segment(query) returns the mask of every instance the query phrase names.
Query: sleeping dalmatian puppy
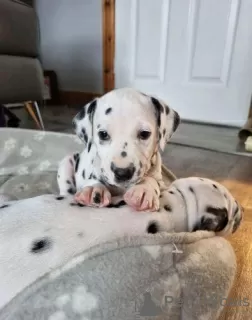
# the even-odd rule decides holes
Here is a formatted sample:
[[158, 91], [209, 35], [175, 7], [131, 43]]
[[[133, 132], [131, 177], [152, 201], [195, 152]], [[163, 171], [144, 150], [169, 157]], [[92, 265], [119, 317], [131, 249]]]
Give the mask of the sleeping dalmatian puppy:
[[192, 232], [200, 230], [214, 231], [217, 235], [226, 236], [236, 231], [240, 225], [243, 217], [243, 209], [239, 203], [234, 198], [230, 192], [224, 186], [217, 182], [209, 179], [196, 177], [191, 177], [187, 178], [181, 178], [176, 180], [165, 190], [161, 193], [160, 204], [163, 209], [172, 215], [173, 227], [176, 232], [182, 232], [187, 231]]
[[76, 133], [83, 142], [84, 146], [83, 153], [66, 156], [60, 164], [57, 176], [58, 184], [61, 195], [74, 194], [76, 202], [88, 206], [105, 207], [123, 199], [128, 205], [138, 211], [155, 211], [159, 209], [160, 186], [162, 188], [161, 159], [159, 148], [162, 152], [166, 144], [178, 127], [180, 118], [176, 111], [168, 107], [165, 103], [158, 99], [141, 93], [131, 88], [121, 88], [110, 92], [84, 106], [80, 112], [76, 115], [73, 121]]
[[[160, 210], [154, 214], [149, 212], [143, 212], [139, 214], [129, 206], [123, 205], [119, 208], [107, 208], [83, 207], [79, 204], [73, 204], [73, 195], [57, 196], [50, 194], [22, 200], [12, 201], [3, 198], [0, 207], [0, 308], [9, 301], [19, 292], [50, 271], [60, 266], [65, 265], [66, 261], [72, 262], [73, 257], [77, 256], [81, 253], [86, 252], [93, 247], [112, 242], [123, 243], [133, 236], [142, 237], [145, 242], [149, 233], [151, 238], [156, 233], [165, 232], [162, 236], [157, 238], [161, 246], [163, 235], [167, 242], [174, 237], [171, 233], [178, 232], [177, 236], [181, 241], [181, 249], [188, 240], [187, 235], [183, 232], [192, 232], [200, 230], [214, 231], [217, 236], [227, 236], [237, 231], [242, 219], [242, 209], [227, 189], [216, 182], [206, 179], [202, 179], [195, 177], [175, 180], [161, 192], [160, 205]], [[175, 247], [174, 253], [181, 253], [174, 243]]]

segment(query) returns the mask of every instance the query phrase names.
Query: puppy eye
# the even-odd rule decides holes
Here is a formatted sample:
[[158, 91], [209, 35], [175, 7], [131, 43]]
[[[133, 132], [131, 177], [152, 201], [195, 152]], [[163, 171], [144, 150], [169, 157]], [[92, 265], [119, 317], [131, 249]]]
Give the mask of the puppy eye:
[[150, 137], [151, 133], [151, 132], [144, 130], [142, 131], [140, 131], [138, 135], [138, 138], [142, 140], [146, 140]]
[[110, 138], [109, 134], [104, 130], [102, 130], [98, 132], [98, 137], [99, 135], [100, 140], [105, 141], [109, 140]]

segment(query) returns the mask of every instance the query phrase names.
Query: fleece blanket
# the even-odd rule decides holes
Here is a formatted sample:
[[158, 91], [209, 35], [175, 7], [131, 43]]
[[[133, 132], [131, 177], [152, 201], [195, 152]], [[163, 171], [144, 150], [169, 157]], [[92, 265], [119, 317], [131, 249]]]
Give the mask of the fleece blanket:
[[[74, 136], [43, 133], [38, 140], [34, 140], [35, 132], [15, 130], [8, 130], [0, 132], [0, 147], [6, 147], [6, 140], [13, 138], [9, 155], [17, 155], [15, 159], [1, 152], [2, 170], [2, 202], [0, 211], [0, 319], [39, 319], [60, 320], [71, 319], [78, 320], [105, 319], [125, 320], [144, 319], [217, 319], [228, 298], [236, 270], [236, 259], [232, 248], [226, 240], [210, 232], [175, 232], [172, 215], [163, 212], [157, 213], [136, 213], [127, 207], [96, 209], [71, 205], [72, 201], [71, 197], [64, 198], [56, 196], [57, 191], [52, 187], [48, 178], [53, 179], [56, 175], [57, 164], [62, 158], [63, 149], [69, 145], [73, 148]], [[20, 163], [20, 149], [25, 145], [30, 149], [29, 156]], [[47, 182], [51, 194], [41, 195], [46, 191], [38, 188], [40, 182]], [[163, 173], [167, 188], [173, 177], [164, 167]], [[163, 227], [156, 233], [156, 224]], [[18, 182], [22, 186], [12, 191]], [[41, 167], [43, 161], [48, 161], [47, 166]], [[45, 148], [42, 154], [41, 142]], [[20, 167], [27, 168], [20, 173]], [[61, 138], [62, 144], [57, 143]]]

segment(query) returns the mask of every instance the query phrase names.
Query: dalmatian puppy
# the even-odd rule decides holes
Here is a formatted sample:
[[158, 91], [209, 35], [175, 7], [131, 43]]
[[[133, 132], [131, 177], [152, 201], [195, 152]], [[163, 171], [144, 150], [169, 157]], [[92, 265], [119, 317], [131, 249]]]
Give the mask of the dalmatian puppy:
[[155, 211], [159, 209], [160, 186], [162, 185], [161, 160], [159, 150], [163, 151], [166, 144], [176, 130], [180, 122], [180, 118], [177, 112], [170, 108], [159, 99], [149, 96], [130, 88], [120, 88], [112, 91], [92, 101], [83, 107], [73, 120], [76, 133], [83, 142], [84, 148], [82, 153], [65, 157], [60, 164], [57, 177], [60, 195], [74, 194], [76, 202], [83, 205], [105, 207], [122, 198], [130, 206], [138, 211]]
[[184, 232], [185, 230], [191, 232], [201, 230], [214, 231], [217, 235], [226, 236], [236, 231], [241, 223], [243, 215], [243, 209], [238, 203], [227, 189], [222, 185], [214, 181], [197, 177], [176, 179], [161, 195], [160, 207], [165, 211], [172, 215], [175, 232]]

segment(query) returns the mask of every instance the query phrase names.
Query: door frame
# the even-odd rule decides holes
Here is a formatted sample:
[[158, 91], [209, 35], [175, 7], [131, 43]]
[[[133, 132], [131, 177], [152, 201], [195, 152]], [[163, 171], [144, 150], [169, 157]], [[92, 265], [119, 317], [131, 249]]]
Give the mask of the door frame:
[[103, 27], [103, 89], [105, 93], [114, 89], [115, 87], [115, 74], [114, 70], [115, 48], [115, 0], [102, 0], [102, 5]]

